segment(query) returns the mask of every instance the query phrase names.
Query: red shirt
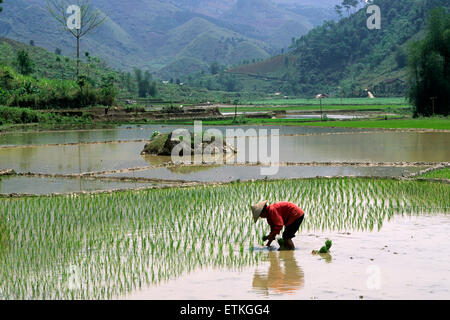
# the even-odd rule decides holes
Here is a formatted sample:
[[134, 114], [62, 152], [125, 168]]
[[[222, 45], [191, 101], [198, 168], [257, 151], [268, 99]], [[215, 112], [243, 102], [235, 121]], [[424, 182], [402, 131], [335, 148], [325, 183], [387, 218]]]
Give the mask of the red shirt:
[[288, 226], [294, 222], [297, 219], [304, 215], [304, 211], [294, 204], [289, 202], [279, 202], [273, 204], [266, 207], [267, 217], [267, 221], [271, 228], [271, 234], [269, 235], [276, 236], [282, 230], [283, 226]]

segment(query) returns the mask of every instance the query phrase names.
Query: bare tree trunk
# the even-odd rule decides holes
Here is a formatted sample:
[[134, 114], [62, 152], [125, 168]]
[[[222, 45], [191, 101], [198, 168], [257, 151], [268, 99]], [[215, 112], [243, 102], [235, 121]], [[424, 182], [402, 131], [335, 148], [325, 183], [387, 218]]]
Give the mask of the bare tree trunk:
[[77, 30], [77, 38], [76, 36], [77, 42], [77, 69], [76, 73], [78, 79], [79, 76], [79, 70], [80, 54], [80, 30]]

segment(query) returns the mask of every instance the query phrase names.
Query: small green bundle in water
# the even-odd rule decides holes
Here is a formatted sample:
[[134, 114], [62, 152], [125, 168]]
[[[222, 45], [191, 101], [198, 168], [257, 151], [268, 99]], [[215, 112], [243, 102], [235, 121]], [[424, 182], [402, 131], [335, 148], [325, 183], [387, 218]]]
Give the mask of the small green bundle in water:
[[284, 239], [283, 238], [279, 238], [278, 240], [277, 238], [277, 241], [280, 247], [283, 248], [284, 246]]
[[322, 246], [319, 251], [313, 250], [313, 254], [321, 253], [326, 254], [324, 253], [329, 253], [329, 251], [332, 245], [332, 241], [328, 239], [325, 242], [325, 246]]
[[[284, 247], [284, 239], [282, 238], [278, 238], [277, 241], [280, 247]], [[266, 235], [265, 234], [262, 238], [262, 239], [264, 242], [268, 240], [269, 237]]]

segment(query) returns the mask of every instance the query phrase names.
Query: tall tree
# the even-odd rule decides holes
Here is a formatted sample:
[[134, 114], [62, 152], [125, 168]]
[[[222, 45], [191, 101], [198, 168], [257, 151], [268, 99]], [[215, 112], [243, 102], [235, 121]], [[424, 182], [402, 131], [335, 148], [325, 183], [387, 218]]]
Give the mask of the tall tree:
[[135, 76], [138, 86], [138, 96], [142, 98], [145, 98], [148, 94], [152, 96], [155, 96], [157, 91], [156, 88], [156, 84], [152, 82], [152, 77], [151, 73], [147, 70], [143, 75], [142, 70], [136, 68], [134, 69], [135, 75]]
[[61, 74], [61, 80], [64, 80], [64, 72], [63, 61], [65, 60], [60, 58], [62, 57], [58, 56], [57, 55], [56, 60], [57, 66], [59, 67]]
[[210, 71], [212, 75], [216, 75], [219, 71], [219, 65], [216, 61], [212, 63], [211, 63], [210, 67]]
[[340, 5], [336, 5], [334, 9], [335, 9], [335, 12], [339, 15], [340, 19], [342, 17], [342, 13], [343, 7]]
[[77, 54], [77, 76], [79, 76], [80, 48], [80, 39], [97, 28], [107, 20], [107, 15], [92, 7], [90, 1], [91, 0], [77, 0], [76, 4], [80, 9], [80, 24], [79, 28], [71, 29], [68, 26], [68, 21], [72, 14], [70, 11], [68, 13], [68, 8], [74, 4], [74, 0], [66, 1], [68, 0], [47, 0], [47, 7], [50, 13], [56, 20], [59, 23], [63, 26], [63, 29], [71, 34], [76, 38]]
[[409, 97], [415, 108], [415, 114], [429, 116], [435, 114], [449, 115], [450, 105], [450, 15], [442, 8], [438, 8], [431, 11], [429, 16], [427, 29], [429, 29], [424, 39], [416, 42], [411, 45], [409, 49], [410, 92]]
[[17, 58], [16, 62], [18, 69], [19, 73], [23, 75], [28, 75], [34, 72], [34, 64], [30, 57], [29, 56], [28, 52], [24, 50], [20, 50], [17, 54]]
[[[0, 11], [1, 13], [3, 9], [0, 5]], [[2, 0], [0, 0], [0, 4], [1, 4], [5, 1]]]
[[359, 0], [343, 0], [342, 4], [342, 8], [343, 7], [347, 10], [347, 14], [350, 15], [350, 12], [351, 8], [356, 8], [358, 6]]

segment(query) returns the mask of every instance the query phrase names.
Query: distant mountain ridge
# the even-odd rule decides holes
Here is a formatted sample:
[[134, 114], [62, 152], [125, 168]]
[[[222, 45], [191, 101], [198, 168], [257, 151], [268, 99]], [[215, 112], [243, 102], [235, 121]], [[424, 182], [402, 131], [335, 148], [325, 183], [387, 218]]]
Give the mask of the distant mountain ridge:
[[[83, 38], [81, 43], [82, 49], [100, 57], [116, 68], [129, 70], [133, 67], [148, 69], [162, 77], [176, 76], [187, 72], [205, 70], [211, 62], [217, 61], [222, 64], [236, 64], [243, 60], [267, 58], [290, 44], [291, 38], [300, 36], [322, 21], [333, 17], [332, 6], [325, 10], [322, 4], [309, 0], [178, 0], [161, 1], [157, 0], [92, 0], [92, 4], [109, 15], [108, 21], [94, 33]], [[0, 16], [0, 36], [6, 37], [27, 43], [32, 39], [37, 46], [41, 46], [51, 51], [60, 48], [65, 55], [74, 55], [74, 42], [70, 35], [63, 32], [46, 10], [45, 0], [16, 0], [4, 2], [4, 11]], [[326, 0], [327, 3], [337, 3], [337, 0]], [[303, 7], [306, 13], [302, 16]]]

